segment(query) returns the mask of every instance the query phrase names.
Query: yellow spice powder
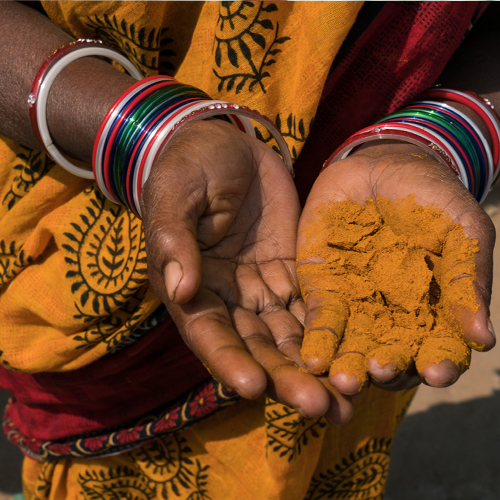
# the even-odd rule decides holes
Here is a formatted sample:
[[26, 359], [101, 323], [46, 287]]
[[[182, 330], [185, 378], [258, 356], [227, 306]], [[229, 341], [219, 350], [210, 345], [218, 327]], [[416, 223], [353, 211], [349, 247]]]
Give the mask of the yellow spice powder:
[[449, 359], [466, 369], [470, 360], [470, 351], [453, 313], [458, 309], [466, 309], [473, 313], [478, 310], [474, 286], [475, 271], [474, 254], [479, 251], [477, 241], [466, 238], [462, 226], [453, 222], [447, 213], [434, 206], [421, 207], [412, 196], [392, 202], [385, 198], [367, 199], [364, 206], [349, 200], [338, 203], [325, 204], [319, 207], [304, 232], [306, 240], [298, 255], [298, 274], [304, 300], [314, 299], [315, 311], [306, 331], [301, 353], [304, 360], [323, 360], [310, 370], [317, 375], [329, 369], [331, 375], [341, 372], [356, 376], [361, 386], [367, 379], [368, 357], [374, 357], [382, 367], [391, 365], [400, 371], [414, 358], [419, 372], [434, 363]]

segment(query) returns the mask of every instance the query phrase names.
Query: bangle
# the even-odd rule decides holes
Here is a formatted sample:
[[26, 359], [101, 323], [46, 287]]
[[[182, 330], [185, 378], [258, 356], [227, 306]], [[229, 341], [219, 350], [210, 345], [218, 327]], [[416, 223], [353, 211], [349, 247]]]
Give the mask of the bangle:
[[450, 150], [456, 153], [451, 157], [456, 158], [457, 156], [460, 160], [456, 160], [457, 166], [461, 164], [465, 166], [465, 171], [467, 176], [470, 191], [476, 194], [476, 184], [475, 180], [479, 171], [475, 169], [474, 159], [477, 163], [477, 157], [473, 158], [468, 155], [469, 151], [464, 148], [462, 143], [449, 131], [443, 128], [438, 127], [435, 123], [416, 117], [410, 116], [400, 121], [397, 119], [402, 116], [395, 117], [396, 113], [385, 120], [383, 124], [391, 123], [395, 123], [406, 126], [406, 127], [411, 124], [417, 127], [421, 127], [443, 140], [448, 142]]
[[451, 106], [443, 103], [432, 101], [418, 101], [408, 107], [409, 110], [414, 106], [422, 108], [426, 110], [436, 111], [449, 121], [459, 126], [468, 137], [467, 142], [471, 141], [479, 157], [481, 183], [485, 183], [485, 186], [481, 187], [486, 195], [490, 191], [495, 176], [493, 159], [490, 146], [483, 134], [471, 118]]
[[94, 177], [92, 170], [78, 166], [66, 159], [54, 144], [47, 125], [46, 111], [47, 101], [51, 86], [56, 78], [63, 69], [72, 62], [83, 57], [94, 56], [102, 56], [113, 60], [121, 64], [132, 77], [139, 79], [143, 76], [128, 59], [116, 50], [106, 46], [99, 40], [84, 39], [75, 41], [56, 50], [50, 55], [38, 71], [32, 86], [30, 95], [28, 97], [28, 103], [31, 123], [35, 134], [44, 151], [56, 161], [61, 167], [78, 176], [90, 179]]
[[[142, 188], [161, 150], [172, 137], [172, 131], [196, 115], [200, 119], [209, 118], [213, 116], [233, 123], [242, 131], [255, 137], [255, 132], [247, 115], [265, 122], [267, 127], [275, 127], [271, 122], [254, 112], [241, 113], [239, 106], [211, 100], [209, 96], [200, 90], [190, 86], [181, 84], [173, 78], [158, 75], [146, 78], [136, 83], [118, 98], [106, 115], [100, 127], [94, 144], [93, 157], [93, 169], [95, 178], [104, 195], [112, 201], [127, 206], [136, 216], [141, 217], [139, 202]], [[217, 111], [202, 116], [201, 111], [206, 110], [211, 106]], [[287, 146], [276, 128], [274, 134], [279, 133], [279, 139]], [[291, 156], [288, 167], [291, 168]]]
[[125, 119], [127, 106], [134, 103], [134, 99], [144, 91], [146, 91], [156, 84], [162, 81], [169, 82], [175, 81], [173, 78], [161, 76], [154, 76], [139, 81], [121, 95], [109, 110], [100, 126], [94, 143], [93, 156], [93, 168], [94, 176], [101, 190], [106, 197], [115, 203], [119, 203], [117, 199], [111, 194], [106, 186], [110, 183], [109, 179], [104, 179], [105, 174], [102, 167], [104, 152], [104, 147], [113, 131], [112, 127], [114, 128], [120, 120]]
[[322, 170], [326, 169], [330, 164], [345, 158], [351, 154], [360, 146], [365, 143], [374, 141], [391, 139], [409, 143], [419, 146], [423, 149], [440, 163], [447, 166], [452, 169], [459, 179], [464, 183], [465, 172], [462, 164], [459, 170], [452, 158], [453, 154], [450, 150], [449, 146], [446, 142], [432, 137], [425, 129], [421, 129], [408, 125], [395, 125], [385, 124], [383, 125], [375, 125], [364, 129], [349, 138], [338, 148], [332, 154], [324, 164]]
[[[478, 202], [482, 202], [488, 193], [499, 171], [495, 162], [495, 149], [492, 153], [490, 145], [474, 122], [464, 114], [447, 104], [432, 100], [423, 100], [414, 102], [383, 118], [373, 125], [361, 130], [345, 141], [330, 157], [325, 164], [324, 168], [332, 162], [345, 158], [365, 142], [383, 139], [393, 139], [412, 143], [421, 147], [442, 163], [447, 164], [457, 175], [467, 189], [471, 192]], [[500, 128], [494, 113], [478, 96], [459, 91], [447, 89], [433, 89], [422, 94], [422, 98], [437, 97], [449, 98], [459, 102], [468, 103], [470, 108], [478, 113], [488, 126], [492, 137], [492, 143], [497, 142], [500, 146], [500, 134], [496, 134], [496, 130]]]
[[485, 100], [478, 95], [470, 91], [465, 91], [453, 88], [431, 88], [419, 96], [423, 99], [430, 98], [435, 98], [446, 99], [461, 103], [468, 107], [478, 115], [484, 123], [491, 137], [495, 178], [498, 174], [500, 158], [500, 119], [489, 101]]
[[288, 169], [293, 173], [292, 160], [286, 142], [272, 122], [262, 115], [245, 107], [223, 101], [215, 101], [202, 91], [191, 86], [182, 84], [173, 78], [158, 75], [143, 79], [128, 89], [120, 96], [109, 110], [101, 124], [94, 143], [92, 167], [96, 181], [105, 196], [113, 202], [127, 206], [136, 216], [141, 217], [140, 200], [143, 185], [149, 177], [151, 170], [161, 151], [183, 125], [190, 121], [211, 118], [223, 119], [237, 126], [242, 132], [255, 137], [255, 133], [250, 117], [265, 126], [277, 142], [284, 161]]
[[[142, 186], [147, 180], [153, 165], [163, 148], [174, 136], [179, 131], [182, 126], [191, 121], [203, 120], [212, 117], [224, 115], [228, 115], [234, 118], [238, 115], [239, 119], [253, 119], [265, 127], [276, 141], [285, 165], [293, 177], [294, 175], [293, 164], [291, 156], [286, 142], [281, 134], [274, 124], [268, 118], [254, 110], [249, 109], [248, 107], [222, 101], [210, 101], [210, 103], [199, 103], [185, 109], [177, 115], [177, 122], [170, 124], [161, 130], [155, 138], [144, 158], [140, 161], [140, 165], [138, 171], [138, 182], [133, 183], [137, 190], [137, 203], [140, 197]], [[250, 135], [255, 136], [252, 126]]]
[[412, 123], [416, 125], [429, 127], [433, 133], [447, 140], [460, 160], [466, 168], [469, 190], [479, 202], [483, 201], [491, 187], [494, 173], [492, 156], [489, 145], [482, 135], [476, 132], [472, 126], [473, 122], [467, 118], [462, 118], [450, 112], [451, 106], [446, 109], [441, 109], [432, 103], [423, 105], [416, 103], [412, 103], [408, 106], [390, 115], [381, 121], [385, 122]]
[[[458, 110], [445, 103], [433, 101], [417, 101], [408, 106], [409, 110], [415, 105], [432, 110], [437, 110], [450, 119], [457, 122], [471, 135], [478, 141], [481, 151], [481, 153], [489, 166], [493, 167], [493, 160], [490, 147], [487, 140], [472, 119]], [[491, 175], [493, 175], [493, 168], [491, 168]]]
[[156, 136], [157, 130], [172, 121], [172, 116], [194, 102], [206, 102], [211, 98], [196, 88], [179, 84], [174, 78], [159, 76], [152, 76], [137, 83], [121, 95], [107, 114], [100, 127], [94, 144], [93, 167], [97, 183], [105, 195], [114, 202], [127, 206], [139, 217], [140, 211], [137, 196], [134, 197], [134, 185], [137, 181], [137, 157], [141, 158], [147, 144]]

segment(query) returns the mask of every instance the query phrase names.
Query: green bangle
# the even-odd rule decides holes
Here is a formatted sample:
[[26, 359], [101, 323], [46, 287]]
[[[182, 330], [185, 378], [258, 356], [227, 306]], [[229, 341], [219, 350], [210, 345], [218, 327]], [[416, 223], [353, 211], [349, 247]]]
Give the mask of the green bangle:
[[184, 95], [197, 96], [201, 98], [209, 99], [208, 95], [198, 89], [188, 86], [179, 84], [175, 84], [170, 86], [159, 89], [141, 102], [130, 116], [117, 143], [116, 153], [114, 158], [112, 171], [119, 196], [123, 198], [125, 194], [125, 183], [124, 174], [127, 170], [127, 165], [126, 157], [133, 149], [131, 145], [142, 129], [146, 126], [158, 115], [171, 104], [173, 100]]

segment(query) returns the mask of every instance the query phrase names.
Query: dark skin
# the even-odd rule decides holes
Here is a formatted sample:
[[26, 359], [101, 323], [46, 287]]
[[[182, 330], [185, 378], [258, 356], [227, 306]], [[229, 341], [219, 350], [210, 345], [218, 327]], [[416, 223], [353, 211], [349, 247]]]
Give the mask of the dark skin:
[[[325, 416], [332, 424], [343, 424], [351, 418], [353, 411], [350, 395], [355, 388], [347, 378], [328, 380], [304, 372], [299, 350], [310, 304], [302, 303], [295, 268], [296, 248], [300, 209], [292, 179], [279, 157], [265, 145], [243, 134], [228, 124], [211, 120], [186, 125], [163, 151], [143, 189], [141, 200], [151, 284], [172, 315], [184, 340], [217, 379], [247, 398], [257, 398], [264, 393], [310, 417]], [[480, 242], [481, 257], [478, 263], [478, 295], [485, 305], [483, 313], [487, 312], [492, 274], [491, 259], [494, 237], [491, 223], [455, 178], [430, 160], [416, 166], [405, 145], [398, 144], [379, 151], [377, 162], [361, 154], [331, 166], [318, 178], [300, 220], [303, 225], [312, 209], [318, 203], [347, 196], [360, 202], [374, 194], [398, 196], [417, 192], [417, 201], [437, 200], [457, 221], [473, 221]], [[0, 60], [0, 86], [5, 89], [0, 98], [0, 133], [32, 147], [38, 147], [28, 120], [26, 100], [33, 79], [46, 54], [72, 39], [44, 17], [17, 3], [1, 2], [0, 7], [0, 44], [12, 57]], [[78, 159], [89, 161], [97, 129], [106, 112], [121, 93], [134, 81], [105, 62], [88, 58], [68, 66], [56, 80], [48, 101], [48, 125], [59, 147]], [[427, 383], [439, 387], [453, 382], [458, 376], [455, 368], [445, 362], [416, 377], [383, 386], [397, 389], [413, 385], [423, 377]], [[494, 342], [482, 316], [470, 324], [470, 335], [490, 348]], [[370, 373], [382, 382], [393, 381], [398, 374], [383, 375], [372, 362]]]
[[[155, 291], [167, 305], [186, 343], [209, 369], [213, 376], [245, 397], [253, 399], [264, 393], [308, 416], [325, 416], [333, 423], [340, 423], [350, 418], [352, 410], [349, 400], [325, 382], [297, 368], [301, 364], [300, 352], [305, 314], [295, 271], [295, 240], [300, 208], [292, 177], [278, 156], [262, 143], [242, 134], [226, 123], [200, 122], [187, 127], [163, 154], [145, 186], [141, 204], [144, 216], [150, 279]], [[176, 186], [176, 192], [156, 189], [157, 185]], [[231, 151], [223, 148], [229, 139], [232, 145]], [[175, 167], [190, 164], [190, 169]]]

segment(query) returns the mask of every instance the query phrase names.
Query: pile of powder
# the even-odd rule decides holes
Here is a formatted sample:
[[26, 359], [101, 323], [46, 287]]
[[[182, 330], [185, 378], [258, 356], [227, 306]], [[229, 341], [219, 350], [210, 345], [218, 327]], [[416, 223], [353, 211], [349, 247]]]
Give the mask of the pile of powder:
[[453, 222], [447, 213], [433, 206], [421, 207], [412, 196], [392, 202], [385, 198], [367, 199], [364, 206], [349, 200], [319, 206], [303, 233], [305, 240], [297, 257], [299, 279], [305, 301], [313, 300], [314, 312], [306, 333], [301, 352], [303, 360], [323, 360], [318, 363], [308, 363], [312, 372], [319, 375], [329, 368], [331, 375], [341, 372], [356, 376], [361, 386], [367, 379], [368, 358], [374, 357], [382, 367], [389, 365], [403, 371], [413, 359], [419, 371], [448, 358], [465, 369], [469, 364], [470, 352], [456, 319], [456, 312], [467, 310], [472, 314], [479, 309], [475, 296], [474, 282], [475, 274], [474, 254], [479, 250], [477, 241], [466, 238], [462, 226]]

